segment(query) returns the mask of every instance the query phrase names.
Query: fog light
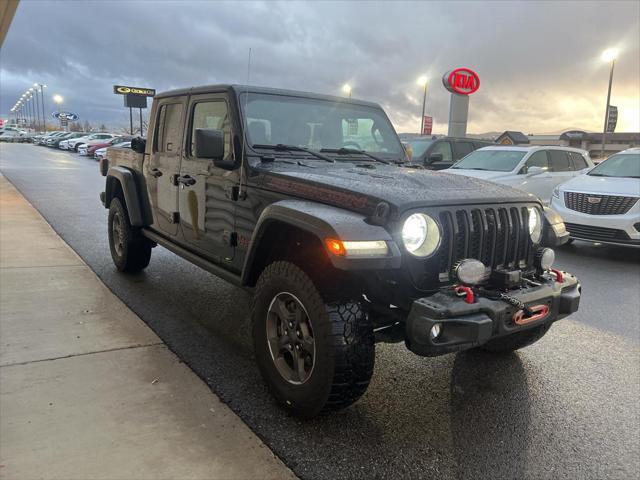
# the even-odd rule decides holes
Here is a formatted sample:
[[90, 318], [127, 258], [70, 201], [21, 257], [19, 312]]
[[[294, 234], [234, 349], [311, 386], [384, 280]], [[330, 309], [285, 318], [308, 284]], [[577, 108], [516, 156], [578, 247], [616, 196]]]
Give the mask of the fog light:
[[431, 327], [430, 332], [430, 337], [433, 341], [434, 340], [440, 336], [442, 330], [442, 326], [440, 323], [436, 323]]
[[467, 285], [475, 285], [486, 279], [486, 267], [481, 261], [474, 259], [465, 259], [458, 262], [453, 269], [453, 273], [460, 283]]
[[537, 250], [535, 257], [535, 263], [538, 268], [544, 270], [549, 270], [552, 266], [555, 260], [555, 253], [552, 249], [548, 248], [544, 248]]

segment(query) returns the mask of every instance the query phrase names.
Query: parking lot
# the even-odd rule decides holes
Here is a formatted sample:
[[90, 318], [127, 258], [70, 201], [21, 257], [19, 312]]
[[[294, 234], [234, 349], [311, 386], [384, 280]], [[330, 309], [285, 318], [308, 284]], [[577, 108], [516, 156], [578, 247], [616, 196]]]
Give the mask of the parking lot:
[[577, 314], [556, 324], [542, 341], [518, 353], [496, 358], [472, 351], [435, 358], [420, 358], [407, 351], [403, 345], [378, 344], [376, 369], [370, 389], [354, 407], [304, 423], [286, 416], [269, 396], [252, 359], [248, 318], [249, 295], [160, 248], [155, 249], [149, 269], [138, 275], [117, 275], [109, 255], [106, 231], [106, 213], [97, 196], [105, 187], [94, 160], [67, 152], [24, 144], [1, 145], [0, 170], [27, 198], [115, 294], [140, 316], [160, 337], [301, 478], [377, 478], [395, 476], [454, 478], [478, 478], [489, 474], [497, 478], [631, 478], [640, 467], [639, 408], [640, 380], [637, 375], [640, 358], [640, 251], [578, 242], [557, 251], [557, 265], [578, 275], [583, 285], [583, 301]]

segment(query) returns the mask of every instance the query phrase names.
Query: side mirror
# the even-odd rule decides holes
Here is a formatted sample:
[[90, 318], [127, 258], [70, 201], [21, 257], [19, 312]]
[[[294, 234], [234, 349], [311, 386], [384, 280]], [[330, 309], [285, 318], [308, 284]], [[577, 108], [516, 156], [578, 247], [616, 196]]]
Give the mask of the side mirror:
[[145, 139], [141, 137], [136, 137], [131, 140], [131, 149], [140, 154], [144, 154], [146, 149], [146, 139]]
[[232, 162], [226, 162], [223, 160], [224, 154], [224, 134], [223, 130], [203, 128], [195, 130], [195, 152], [197, 158], [212, 159], [215, 165], [223, 168]]
[[429, 155], [428, 160], [426, 163], [429, 164], [436, 162], [442, 162], [443, 160], [443, 155], [440, 153], [433, 153]]
[[531, 166], [527, 168], [527, 176], [535, 176], [543, 173], [547, 171], [546, 169], [541, 167], [535, 166]]

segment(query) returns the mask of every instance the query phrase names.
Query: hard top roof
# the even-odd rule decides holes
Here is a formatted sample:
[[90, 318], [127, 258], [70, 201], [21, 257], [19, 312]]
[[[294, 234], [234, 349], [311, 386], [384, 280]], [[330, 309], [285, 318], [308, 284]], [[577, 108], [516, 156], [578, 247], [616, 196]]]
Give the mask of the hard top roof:
[[308, 92], [262, 87], [231, 84], [216, 84], [214, 85], [208, 85], [191, 87], [171, 90], [156, 94], [155, 98], [164, 98], [185, 95], [191, 95], [220, 92], [234, 91], [236, 95], [246, 92], [260, 94], [264, 94], [281, 95], [332, 101], [337, 102], [376, 107], [380, 108], [379, 104], [373, 102], [330, 95], [320, 94]]

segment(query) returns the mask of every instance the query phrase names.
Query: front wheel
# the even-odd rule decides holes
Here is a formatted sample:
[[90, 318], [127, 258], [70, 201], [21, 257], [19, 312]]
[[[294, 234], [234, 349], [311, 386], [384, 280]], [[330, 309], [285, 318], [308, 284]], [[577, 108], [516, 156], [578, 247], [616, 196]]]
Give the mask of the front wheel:
[[139, 230], [131, 225], [127, 211], [119, 198], [113, 198], [110, 204], [108, 219], [108, 235], [111, 254], [114, 263], [119, 271], [134, 273], [144, 269], [149, 265], [151, 254], [152, 244], [147, 238], [143, 237]]
[[540, 340], [547, 332], [551, 326], [551, 322], [537, 327], [523, 331], [514, 333], [507, 336], [491, 340], [479, 347], [480, 349], [494, 353], [508, 353], [528, 346]]
[[256, 359], [261, 372], [271, 391], [280, 404], [296, 416], [310, 418], [324, 411], [335, 410], [346, 407], [356, 401], [367, 389], [373, 370], [375, 357], [373, 327], [360, 302], [356, 300], [329, 302], [322, 297], [310, 277], [297, 266], [289, 262], [276, 262], [265, 268], [258, 281], [252, 309], [253, 334]]

